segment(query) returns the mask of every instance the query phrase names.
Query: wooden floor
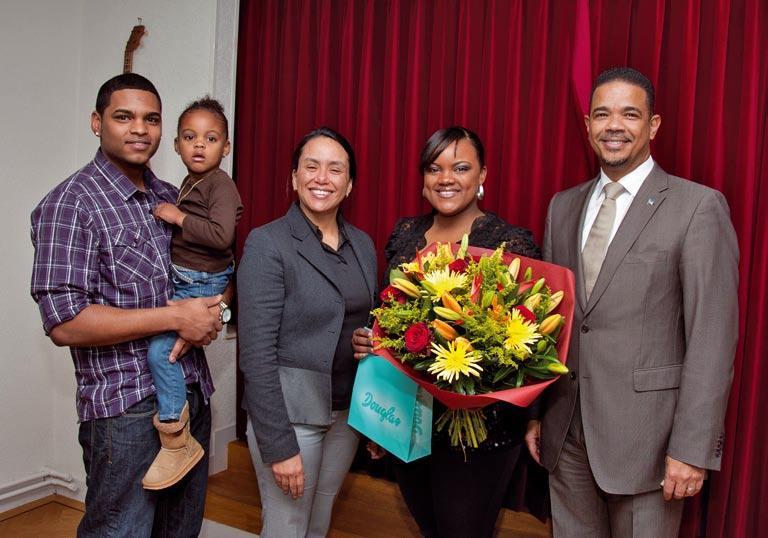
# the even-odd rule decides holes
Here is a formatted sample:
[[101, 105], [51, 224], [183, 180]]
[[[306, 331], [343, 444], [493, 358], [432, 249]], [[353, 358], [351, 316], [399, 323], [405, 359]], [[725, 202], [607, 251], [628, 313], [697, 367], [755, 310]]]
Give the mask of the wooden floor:
[[[411, 517], [395, 483], [359, 473], [349, 473], [335, 505], [329, 538], [406, 538], [419, 536], [418, 528]], [[214, 521], [255, 533], [260, 531], [260, 506], [258, 490], [250, 457], [246, 444], [242, 442], [230, 443], [228, 470], [213, 476], [209, 480], [205, 517]], [[496, 537], [535, 538], [545, 538], [550, 536], [548, 528], [534, 517], [527, 514], [503, 510], [497, 525]]]
[[59, 495], [52, 495], [7, 512], [0, 514], [0, 537], [27, 538], [70, 538], [75, 536], [77, 527], [83, 514], [84, 507], [81, 503]]
[[[394, 483], [359, 473], [351, 473], [345, 481], [336, 503], [329, 538], [418, 538], [418, 529], [410, 516]], [[258, 490], [247, 446], [240, 441], [230, 444], [228, 470], [210, 477], [204, 516], [210, 520], [254, 533], [260, 531], [260, 507]], [[40, 537], [65, 538], [73, 537], [83, 512], [82, 503], [54, 495], [0, 515], [0, 537], [36, 538]], [[550, 536], [548, 528], [530, 515], [504, 510], [497, 524], [496, 537], [543, 538]]]

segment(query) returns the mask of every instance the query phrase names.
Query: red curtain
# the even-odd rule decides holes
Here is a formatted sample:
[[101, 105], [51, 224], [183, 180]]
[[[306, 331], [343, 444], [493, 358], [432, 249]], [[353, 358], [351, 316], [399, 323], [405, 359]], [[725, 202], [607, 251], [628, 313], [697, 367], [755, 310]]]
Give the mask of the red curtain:
[[741, 248], [740, 338], [727, 423], [723, 470], [711, 476], [708, 496], [687, 505], [682, 536], [768, 536], [768, 516], [761, 503], [768, 487], [768, 435], [759, 426], [758, 409], [768, 409], [768, 396], [758, 388], [768, 379], [764, 356], [768, 355], [768, 240], [764, 216], [768, 211], [768, 137], [766, 131], [768, 84], [761, 58], [768, 49], [768, 6], [762, 0], [519, 0], [242, 0], [239, 35], [235, 172], [246, 209], [237, 233], [240, 247], [251, 228], [282, 216], [291, 200], [288, 187], [291, 150], [304, 133], [320, 125], [332, 126], [350, 139], [358, 157], [358, 179], [344, 211], [347, 218], [373, 236], [380, 253], [397, 217], [425, 212], [417, 156], [428, 135], [438, 128], [459, 123], [476, 131], [485, 142], [488, 172], [484, 207], [512, 223], [530, 228], [540, 238], [548, 201], [554, 193], [594, 176], [598, 168], [586, 139], [582, 117], [592, 78], [610, 65], [630, 65], [647, 74], [656, 86], [661, 129], [653, 148], [654, 157], [667, 171], [715, 187], [727, 195]]

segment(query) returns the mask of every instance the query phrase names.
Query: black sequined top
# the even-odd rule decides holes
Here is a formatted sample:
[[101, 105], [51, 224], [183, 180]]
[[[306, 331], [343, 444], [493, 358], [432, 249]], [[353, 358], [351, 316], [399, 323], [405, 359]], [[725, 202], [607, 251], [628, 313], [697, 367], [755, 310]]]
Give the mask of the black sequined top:
[[[502, 243], [506, 243], [505, 251], [536, 259], [541, 259], [541, 251], [534, 241], [532, 233], [524, 228], [512, 226], [492, 213], [486, 211], [484, 216], [477, 218], [473, 223], [469, 237], [469, 245], [477, 247], [495, 249]], [[382, 289], [388, 285], [389, 272], [400, 264], [412, 261], [417, 251], [423, 249], [426, 245], [425, 234], [433, 224], [434, 212], [416, 217], [409, 217], [398, 220], [385, 248], [385, 257], [387, 264]], [[525, 409], [504, 403], [496, 403], [484, 408], [488, 438], [477, 450], [491, 451], [522, 442], [527, 420]], [[433, 425], [433, 443], [450, 444], [446, 429], [439, 433]], [[433, 423], [446, 408], [435, 399], [433, 411]]]

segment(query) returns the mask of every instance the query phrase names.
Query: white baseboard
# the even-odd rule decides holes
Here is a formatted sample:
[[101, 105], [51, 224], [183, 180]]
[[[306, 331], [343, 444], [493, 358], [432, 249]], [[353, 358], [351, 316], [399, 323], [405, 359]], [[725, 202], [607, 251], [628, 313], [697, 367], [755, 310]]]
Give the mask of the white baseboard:
[[211, 433], [209, 468], [209, 476], [226, 470], [228, 466], [228, 444], [232, 441], [236, 439], [236, 425], [234, 424], [219, 429]]
[[[86, 490], [85, 482], [68, 474], [61, 473], [46, 467], [38, 474], [0, 486], [0, 514], [7, 511], [50, 495], [57, 494], [83, 502], [85, 498]], [[236, 425], [232, 425], [221, 428], [211, 433], [209, 468], [209, 475], [215, 474], [227, 469], [228, 463], [228, 444], [236, 438]]]
[[67, 489], [63, 488], [56, 488], [55, 493], [84, 503], [87, 490], [85, 482], [80, 480], [75, 480], [79, 488], [75, 491], [71, 491]]
[[51, 495], [57, 494], [78, 500], [84, 501], [86, 489], [84, 481], [78, 479], [69, 474], [60, 473], [45, 466], [38, 474], [0, 487], [0, 513], [4, 512]]

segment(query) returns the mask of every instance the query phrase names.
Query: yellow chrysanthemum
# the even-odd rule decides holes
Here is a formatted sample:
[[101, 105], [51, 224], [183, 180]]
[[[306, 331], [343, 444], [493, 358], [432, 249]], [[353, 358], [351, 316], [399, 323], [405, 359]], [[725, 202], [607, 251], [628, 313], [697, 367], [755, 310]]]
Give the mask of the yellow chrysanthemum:
[[424, 287], [433, 295], [435, 301], [441, 299], [444, 294], [452, 291], [453, 289], [465, 286], [468, 278], [466, 274], [454, 272], [446, 268], [431, 271], [425, 275], [425, 280], [429, 285]]
[[450, 383], [462, 375], [479, 377], [483, 367], [476, 363], [482, 359], [481, 355], [476, 351], [471, 349], [469, 342], [463, 339], [459, 339], [448, 343], [448, 349], [433, 342], [432, 349], [436, 356], [435, 362], [428, 369], [429, 372], [437, 375], [438, 378], [445, 380]]
[[510, 350], [518, 357], [527, 355], [532, 352], [530, 346], [542, 337], [537, 333], [538, 325], [527, 320], [521, 315], [517, 309], [512, 309], [511, 317], [506, 326], [506, 338], [504, 344], [506, 348]]

